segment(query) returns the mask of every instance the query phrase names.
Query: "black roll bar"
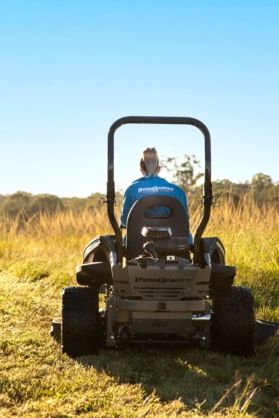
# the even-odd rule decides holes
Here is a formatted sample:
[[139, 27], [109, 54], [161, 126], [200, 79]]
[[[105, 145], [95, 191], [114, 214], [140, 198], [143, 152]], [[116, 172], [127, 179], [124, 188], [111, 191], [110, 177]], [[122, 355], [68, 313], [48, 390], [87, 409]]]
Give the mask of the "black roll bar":
[[204, 206], [203, 215], [194, 238], [194, 261], [198, 263], [204, 263], [201, 259], [201, 238], [209, 219], [212, 201], [211, 166], [211, 143], [209, 130], [202, 122], [194, 118], [188, 117], [164, 117], [142, 116], [128, 116], [116, 120], [111, 126], [108, 135], [108, 169], [107, 192], [107, 202], [108, 216], [116, 237], [117, 262], [122, 263], [123, 253], [122, 254], [123, 245], [120, 227], [115, 217], [114, 209], [115, 195], [114, 170], [114, 136], [116, 131], [120, 126], [128, 124], [160, 124], [183, 125], [191, 125], [199, 129], [204, 134], [205, 154], [204, 190], [203, 202]]

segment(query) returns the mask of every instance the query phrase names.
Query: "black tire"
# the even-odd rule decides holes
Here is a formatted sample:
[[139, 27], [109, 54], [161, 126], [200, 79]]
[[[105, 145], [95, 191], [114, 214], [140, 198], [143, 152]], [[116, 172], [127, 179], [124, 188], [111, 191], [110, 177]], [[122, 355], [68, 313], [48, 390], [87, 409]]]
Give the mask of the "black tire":
[[62, 352], [66, 353], [72, 357], [97, 353], [100, 347], [100, 340], [101, 342], [98, 320], [98, 294], [95, 289], [88, 287], [67, 287], [63, 289], [62, 302], [62, 330], [61, 334], [62, 340]]
[[220, 351], [225, 354], [229, 354], [243, 356], [252, 356], [254, 353], [254, 342], [255, 322], [253, 298], [250, 289], [239, 287], [231, 287], [229, 293], [225, 296], [217, 298], [213, 301], [213, 307], [211, 333], [211, 339], [212, 347]]

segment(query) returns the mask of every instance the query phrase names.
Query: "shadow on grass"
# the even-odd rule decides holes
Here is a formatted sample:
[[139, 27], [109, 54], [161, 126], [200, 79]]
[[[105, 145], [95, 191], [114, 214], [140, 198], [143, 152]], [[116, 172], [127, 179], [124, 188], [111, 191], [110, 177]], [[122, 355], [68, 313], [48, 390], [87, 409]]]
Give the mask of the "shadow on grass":
[[[180, 399], [187, 409], [198, 409], [201, 413], [210, 414], [216, 405], [220, 409], [234, 407], [241, 411], [250, 395], [249, 408], [260, 417], [275, 416], [276, 404], [279, 394], [277, 372], [279, 365], [278, 355], [279, 351], [279, 340], [275, 338], [259, 347], [255, 356], [251, 358], [246, 358], [223, 356], [216, 353], [193, 348], [161, 347], [137, 347], [119, 350], [105, 350], [100, 352], [98, 356], [90, 356], [82, 357], [76, 360], [86, 367], [93, 367], [99, 371], [112, 377], [120, 384], [140, 384], [148, 396], [155, 391], [156, 396], [163, 402]], [[256, 395], [252, 398], [251, 394], [255, 392], [256, 387]], [[218, 403], [223, 396], [222, 402]]]

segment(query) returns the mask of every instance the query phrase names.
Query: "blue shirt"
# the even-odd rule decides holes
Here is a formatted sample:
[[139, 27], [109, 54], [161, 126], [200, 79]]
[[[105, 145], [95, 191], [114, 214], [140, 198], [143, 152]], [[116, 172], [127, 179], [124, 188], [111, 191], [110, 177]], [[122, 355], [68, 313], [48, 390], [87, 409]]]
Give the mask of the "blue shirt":
[[[188, 211], [187, 200], [185, 192], [178, 186], [169, 182], [166, 180], [158, 176], [146, 176], [140, 178], [136, 180], [129, 186], [125, 192], [124, 196], [123, 207], [121, 215], [121, 225], [126, 227], [127, 219], [130, 210], [134, 203], [141, 198], [153, 195], [160, 195], [173, 197], [180, 201], [183, 206], [186, 210], [187, 215], [189, 216]], [[191, 233], [189, 233], [189, 244], [193, 244], [193, 239]]]

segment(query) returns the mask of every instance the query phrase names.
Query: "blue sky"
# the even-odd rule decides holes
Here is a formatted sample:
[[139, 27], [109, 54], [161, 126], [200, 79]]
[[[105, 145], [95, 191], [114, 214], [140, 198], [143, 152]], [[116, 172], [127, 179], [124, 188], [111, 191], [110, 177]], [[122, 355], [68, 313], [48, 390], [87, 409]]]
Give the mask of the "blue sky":
[[[273, 181], [278, 181], [279, 136], [278, 132], [279, 110], [279, 0], [216, 1], [212, 0], [144, 0], [138, 1], [114, 0], [0, 0], [0, 140], [1, 146], [0, 181], [0, 194], [8, 194], [20, 190], [36, 193], [52, 193], [62, 196], [86, 196], [97, 191], [105, 191], [106, 181], [107, 132], [112, 122], [119, 117], [130, 115], [191, 116], [202, 120], [210, 129], [212, 140], [212, 179], [227, 178], [235, 182], [249, 180], [259, 171], [272, 176]], [[139, 176], [138, 165], [141, 150], [147, 146], [156, 146], [162, 156], [178, 156], [195, 153], [201, 161], [203, 157], [202, 136], [191, 128], [133, 126], [120, 129], [116, 137], [115, 158], [115, 181], [118, 189], [125, 189], [131, 181]]]

